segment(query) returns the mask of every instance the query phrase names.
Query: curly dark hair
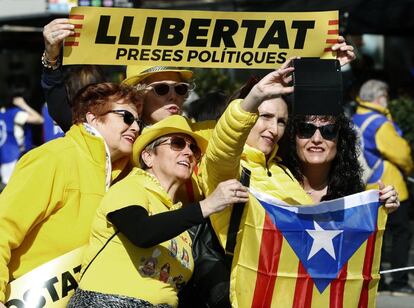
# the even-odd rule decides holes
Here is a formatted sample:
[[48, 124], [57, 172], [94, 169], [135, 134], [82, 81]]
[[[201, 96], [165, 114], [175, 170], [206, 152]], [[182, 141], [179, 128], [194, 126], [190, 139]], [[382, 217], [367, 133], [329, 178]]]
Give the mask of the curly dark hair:
[[338, 128], [338, 132], [337, 153], [332, 163], [329, 174], [327, 194], [322, 199], [322, 201], [335, 199], [363, 191], [364, 187], [362, 179], [362, 169], [358, 161], [359, 149], [357, 146], [357, 135], [350, 120], [343, 114], [336, 116], [304, 116], [296, 115], [289, 121], [287, 129], [286, 154], [284, 158], [284, 162], [298, 181], [303, 184], [303, 175], [300, 167], [300, 163], [296, 147], [296, 128], [299, 123], [316, 117], [326, 119], [333, 119]]

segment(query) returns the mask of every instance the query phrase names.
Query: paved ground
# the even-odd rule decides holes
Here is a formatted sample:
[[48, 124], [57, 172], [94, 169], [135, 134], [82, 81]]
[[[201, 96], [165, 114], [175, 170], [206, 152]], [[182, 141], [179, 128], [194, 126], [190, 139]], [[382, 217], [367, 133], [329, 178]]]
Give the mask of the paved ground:
[[412, 296], [403, 296], [395, 297], [397, 296], [384, 295], [380, 294], [377, 298], [377, 308], [413, 308], [414, 306], [414, 295]]
[[[414, 308], [414, 294], [410, 296], [395, 296], [384, 294], [379, 294], [377, 298], [377, 308]], [[414, 236], [413, 237], [410, 253], [410, 258], [408, 266], [414, 266]], [[413, 270], [409, 272], [410, 283], [414, 288], [414, 272]], [[411, 221], [411, 228], [414, 235], [414, 222], [414, 221]], [[389, 279], [389, 274], [387, 274], [386, 278]]]

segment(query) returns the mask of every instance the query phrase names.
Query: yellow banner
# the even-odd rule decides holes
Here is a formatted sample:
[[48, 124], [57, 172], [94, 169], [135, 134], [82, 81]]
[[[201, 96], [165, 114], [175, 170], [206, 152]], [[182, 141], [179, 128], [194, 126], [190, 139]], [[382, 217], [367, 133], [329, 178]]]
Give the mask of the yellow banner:
[[339, 30], [338, 11], [314, 12], [282, 12], [268, 12], [264, 13], [250, 12], [234, 12], [136, 9], [81, 7], [74, 7], [69, 17], [75, 26], [75, 35], [67, 39], [64, 44], [64, 64], [142, 65], [152, 65], [214, 68], [254, 68], [273, 69], [281, 65], [289, 58], [295, 56], [305, 57], [334, 58], [334, 54], [329, 48], [337, 42]]
[[78, 285], [78, 277], [81, 267], [81, 263], [86, 245], [67, 253], [36, 268], [28, 273], [13, 281], [9, 284], [6, 293], [6, 307], [35, 307], [62, 308], [66, 307], [71, 296]]

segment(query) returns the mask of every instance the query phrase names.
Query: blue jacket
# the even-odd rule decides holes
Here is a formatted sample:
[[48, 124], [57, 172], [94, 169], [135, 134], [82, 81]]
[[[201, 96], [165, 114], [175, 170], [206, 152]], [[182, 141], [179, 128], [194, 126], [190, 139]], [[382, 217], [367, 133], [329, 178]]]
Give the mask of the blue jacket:
[[413, 169], [413, 164], [410, 147], [407, 141], [401, 136], [402, 132], [392, 120], [389, 111], [385, 108], [373, 103], [367, 102], [360, 102], [355, 115], [353, 116], [353, 120], [356, 125], [361, 128], [365, 121], [370, 121], [371, 116], [372, 120], [363, 131], [362, 137], [364, 146], [363, 153], [369, 167], [373, 168], [377, 163], [377, 165], [367, 183], [367, 189], [378, 188], [376, 182], [381, 179], [385, 185], [393, 185], [399, 194], [401, 202], [408, 199], [408, 190], [404, 179], [404, 175], [408, 175]]
[[15, 107], [11, 108], [7, 108], [4, 112], [0, 112], [0, 164], [12, 162], [18, 160], [22, 153], [32, 148], [31, 137], [31, 132], [28, 126], [24, 125], [25, 142], [21, 145], [19, 145], [14, 132], [15, 123], [15, 119], [17, 114], [22, 111], [20, 108]]

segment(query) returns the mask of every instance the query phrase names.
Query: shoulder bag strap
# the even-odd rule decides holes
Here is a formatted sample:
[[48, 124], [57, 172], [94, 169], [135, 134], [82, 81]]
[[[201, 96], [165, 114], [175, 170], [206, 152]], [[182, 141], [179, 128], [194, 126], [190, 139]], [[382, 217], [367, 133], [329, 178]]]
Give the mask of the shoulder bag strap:
[[[225, 251], [226, 261], [227, 265], [230, 267], [232, 262], [236, 241], [237, 233], [239, 229], [240, 223], [244, 208], [245, 204], [243, 203], [237, 203], [233, 205], [228, 231]], [[248, 169], [243, 167], [241, 176], [240, 181], [244, 186], [249, 187], [250, 183], [250, 179], [251, 171]]]
[[108, 244], [119, 232], [118, 229], [106, 242], [97, 253], [92, 259], [87, 266], [81, 275], [80, 279], [82, 279], [82, 278], [92, 263], [105, 248]]

